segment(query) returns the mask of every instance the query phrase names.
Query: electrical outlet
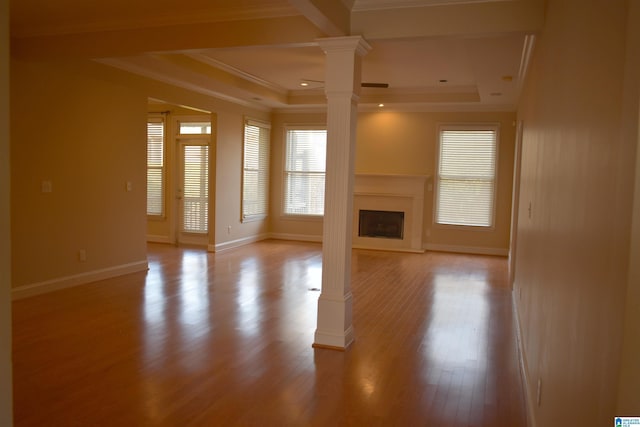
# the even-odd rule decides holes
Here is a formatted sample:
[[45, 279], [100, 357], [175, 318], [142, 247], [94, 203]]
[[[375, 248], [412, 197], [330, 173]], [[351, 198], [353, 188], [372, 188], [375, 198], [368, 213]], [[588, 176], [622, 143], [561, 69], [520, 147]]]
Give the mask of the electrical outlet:
[[84, 249], [80, 249], [78, 252], [78, 260], [81, 262], [85, 262], [86, 260], [86, 250]]
[[52, 191], [52, 182], [49, 180], [43, 180], [41, 183], [41, 192], [44, 193], [51, 193]]
[[231, 234], [232, 226], [230, 225], [228, 225], [227, 229], [227, 233], [230, 234]]
[[131, 192], [132, 190], [132, 182], [130, 181], [126, 181], [126, 185], [125, 187], [127, 192]]

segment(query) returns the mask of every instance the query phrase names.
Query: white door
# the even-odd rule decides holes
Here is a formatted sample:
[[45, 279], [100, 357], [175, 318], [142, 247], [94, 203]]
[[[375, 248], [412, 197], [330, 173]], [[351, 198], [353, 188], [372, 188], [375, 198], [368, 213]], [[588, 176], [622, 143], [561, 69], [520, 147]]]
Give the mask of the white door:
[[208, 244], [209, 220], [209, 148], [208, 141], [202, 138], [179, 138], [178, 142], [179, 164], [179, 178], [176, 192], [178, 201], [178, 244], [205, 246]]

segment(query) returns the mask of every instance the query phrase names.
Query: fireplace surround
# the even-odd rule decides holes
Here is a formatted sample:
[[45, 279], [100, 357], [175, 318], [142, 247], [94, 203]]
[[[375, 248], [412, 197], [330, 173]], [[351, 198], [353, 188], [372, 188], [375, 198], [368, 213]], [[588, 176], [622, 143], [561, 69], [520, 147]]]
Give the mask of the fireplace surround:
[[[362, 174], [355, 174], [353, 213], [353, 232], [352, 239], [354, 248], [374, 249], [411, 252], [424, 252], [422, 235], [423, 231], [425, 186], [428, 176], [420, 175]], [[373, 214], [371, 218], [364, 220], [373, 222], [373, 225], [361, 224], [361, 211], [384, 212], [390, 212], [392, 217], [395, 215], [395, 222], [385, 223], [379, 221], [378, 214]], [[362, 232], [361, 226], [365, 228], [373, 227], [374, 231]], [[394, 237], [388, 237], [392, 232], [396, 232]], [[399, 220], [402, 216], [401, 225]]]

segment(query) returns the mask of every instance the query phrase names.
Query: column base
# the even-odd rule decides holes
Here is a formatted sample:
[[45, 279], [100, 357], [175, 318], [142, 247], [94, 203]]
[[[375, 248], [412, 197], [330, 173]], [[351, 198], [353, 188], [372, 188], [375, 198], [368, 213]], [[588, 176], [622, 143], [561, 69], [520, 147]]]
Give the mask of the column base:
[[330, 349], [330, 350], [345, 351], [354, 341], [353, 327], [349, 327], [343, 334], [337, 334], [325, 332], [316, 329], [314, 342], [312, 345], [313, 348]]
[[347, 348], [354, 340], [354, 335], [352, 325], [352, 295], [350, 292], [342, 297], [331, 297], [325, 294], [321, 294], [318, 300], [318, 321], [314, 341], [314, 346], [319, 346], [343, 349]]

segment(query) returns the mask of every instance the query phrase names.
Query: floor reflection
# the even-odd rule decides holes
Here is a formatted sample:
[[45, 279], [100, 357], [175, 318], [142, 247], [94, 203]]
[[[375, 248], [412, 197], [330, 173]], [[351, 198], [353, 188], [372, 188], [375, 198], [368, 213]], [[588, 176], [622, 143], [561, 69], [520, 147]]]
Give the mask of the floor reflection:
[[352, 276], [354, 344], [345, 352], [312, 348], [318, 300], [322, 277], [321, 245], [268, 241], [218, 253], [150, 244], [148, 274], [137, 273], [14, 302], [14, 354], [16, 426], [42, 426], [54, 419], [61, 425], [112, 425], [135, 426], [215, 426], [220, 425], [283, 426], [454, 426], [522, 427], [526, 424], [515, 339], [510, 289], [506, 285], [506, 259], [431, 253], [413, 254], [355, 250]]
[[486, 361], [486, 347], [489, 317], [489, 303], [486, 295], [489, 286], [485, 277], [478, 275], [463, 277], [444, 273], [435, 275], [433, 279], [433, 298], [429, 313], [427, 333], [423, 340], [423, 349], [430, 362], [454, 369], [461, 366], [477, 366], [478, 361]]
[[185, 372], [196, 371], [208, 363], [207, 339], [210, 332], [210, 316], [208, 282], [207, 276], [208, 266], [208, 255], [206, 251], [192, 250], [182, 250], [178, 259], [177, 274], [170, 278], [165, 271], [167, 267], [155, 258], [149, 258], [149, 267], [144, 288], [144, 303], [142, 307], [145, 328], [143, 334], [145, 366], [160, 368], [170, 357], [175, 348], [185, 346], [193, 349], [181, 361], [181, 367]]
[[260, 281], [259, 271], [261, 271], [261, 262], [255, 257], [250, 257], [241, 262], [237, 283], [236, 310], [236, 325], [238, 332], [247, 338], [251, 338], [255, 337], [261, 333], [263, 320], [262, 312], [264, 309], [261, 299], [261, 292], [265, 292]]

